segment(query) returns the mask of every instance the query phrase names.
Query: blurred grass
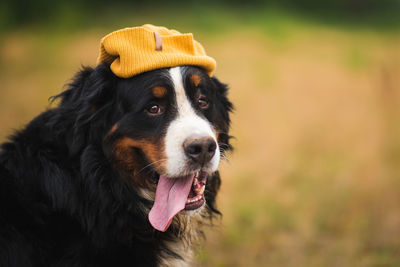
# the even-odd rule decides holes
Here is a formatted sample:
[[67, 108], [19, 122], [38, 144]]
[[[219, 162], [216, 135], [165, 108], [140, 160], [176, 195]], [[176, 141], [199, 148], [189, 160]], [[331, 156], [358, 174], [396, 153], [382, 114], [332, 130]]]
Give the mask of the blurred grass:
[[103, 13], [96, 20], [75, 24], [76, 15], [66, 11], [59, 22], [26, 26], [12, 31], [5, 31], [0, 38], [0, 140], [4, 141], [13, 128], [19, 128], [46, 107], [48, 97], [57, 94], [81, 65], [95, 65], [100, 38], [111, 30], [148, 23], [157, 24], [192, 32], [218, 62], [217, 77], [231, 85], [230, 96], [237, 108], [233, 118], [233, 133], [236, 150], [228, 162], [222, 164], [223, 185], [219, 199], [220, 208], [224, 214], [221, 225], [209, 231], [207, 241], [197, 252], [197, 266], [400, 266], [400, 36], [397, 28], [366, 27], [358, 24], [350, 25], [344, 22], [324, 23], [300, 14], [273, 8], [254, 10], [219, 7], [207, 9], [198, 5], [188, 10], [126, 10], [117, 16], [111, 11]]

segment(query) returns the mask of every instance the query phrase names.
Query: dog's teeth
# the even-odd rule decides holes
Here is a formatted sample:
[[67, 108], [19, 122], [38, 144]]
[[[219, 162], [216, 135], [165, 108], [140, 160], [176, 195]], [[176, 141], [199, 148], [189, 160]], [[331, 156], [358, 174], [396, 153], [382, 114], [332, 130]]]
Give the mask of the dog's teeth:
[[201, 196], [203, 194], [205, 190], [205, 186], [204, 185], [200, 188], [199, 193]]
[[198, 195], [202, 195], [204, 193], [205, 189], [205, 185], [202, 186], [195, 189], [194, 190]]
[[202, 199], [204, 197], [201, 195], [199, 195], [197, 196], [192, 199], [188, 199], [186, 202], [187, 204], [191, 203], [196, 202]]

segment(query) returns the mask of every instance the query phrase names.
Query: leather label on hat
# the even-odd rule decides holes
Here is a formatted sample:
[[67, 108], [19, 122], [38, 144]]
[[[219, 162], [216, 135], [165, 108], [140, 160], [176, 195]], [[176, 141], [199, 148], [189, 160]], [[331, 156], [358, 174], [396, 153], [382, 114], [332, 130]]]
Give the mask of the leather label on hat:
[[158, 51], [162, 51], [162, 39], [160, 35], [161, 34], [159, 34], [156, 32], [154, 32], [156, 46], [155, 50]]

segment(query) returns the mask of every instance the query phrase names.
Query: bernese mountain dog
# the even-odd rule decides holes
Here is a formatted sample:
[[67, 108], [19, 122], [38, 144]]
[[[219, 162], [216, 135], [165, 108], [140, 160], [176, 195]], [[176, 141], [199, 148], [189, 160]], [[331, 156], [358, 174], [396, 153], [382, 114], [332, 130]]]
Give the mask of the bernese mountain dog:
[[152, 70], [129, 78], [120, 78], [113, 74], [108, 63], [103, 63], [94, 68], [85, 67], [78, 73], [64, 91], [51, 100], [58, 103], [35, 118], [23, 129], [15, 133], [1, 146], [0, 159], [0, 266], [26, 267], [31, 266], [97, 266], [189, 266], [193, 253], [193, 244], [202, 239], [204, 225], [212, 225], [212, 219], [220, 214], [215, 205], [216, 196], [221, 183], [217, 168], [226, 151], [231, 149], [229, 132], [232, 103], [227, 99], [228, 88], [215, 77], [209, 77], [203, 69], [195, 66], [182, 66]]

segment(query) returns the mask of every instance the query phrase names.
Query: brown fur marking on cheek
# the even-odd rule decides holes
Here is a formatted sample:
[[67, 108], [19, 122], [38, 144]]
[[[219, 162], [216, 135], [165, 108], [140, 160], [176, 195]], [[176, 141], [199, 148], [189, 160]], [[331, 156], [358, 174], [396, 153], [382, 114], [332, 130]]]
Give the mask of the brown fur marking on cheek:
[[196, 87], [200, 84], [201, 80], [200, 76], [196, 74], [192, 74], [194, 75], [191, 75], [190, 80], [192, 84]]
[[[143, 177], [139, 177], [145, 173], [139, 171], [147, 166], [143, 165], [148, 161], [158, 172], [164, 173], [166, 169], [166, 159], [164, 146], [162, 140], [158, 142], [152, 142], [149, 140], [137, 140], [127, 137], [123, 137], [115, 144], [114, 149], [114, 154], [116, 158], [118, 166], [126, 173], [130, 176], [138, 183], [143, 184], [143, 182], [150, 180]], [[139, 149], [146, 155], [147, 159], [140, 158], [139, 159], [140, 155], [134, 152], [133, 148]]]
[[158, 98], [161, 98], [165, 96], [167, 92], [167, 89], [165, 87], [161, 86], [155, 86], [152, 90], [153, 95]]
[[148, 142], [142, 142], [141, 144], [141, 148], [149, 159], [155, 166], [158, 170], [162, 170], [164, 172], [166, 165], [166, 157], [163, 142], [154, 143]]
[[[164, 146], [162, 142], [156, 142], [154, 143], [148, 140], [135, 140], [131, 138], [127, 137], [123, 137], [119, 143], [119, 146], [124, 148], [125, 149], [129, 149], [134, 147], [142, 150], [148, 159], [152, 163], [156, 163], [155, 165], [159, 167], [160, 167], [164, 166], [163, 161], [164, 158], [165, 160]], [[162, 160], [162, 162], [159, 161]]]
[[118, 165], [122, 166], [124, 170], [125, 171], [133, 171], [137, 166], [132, 149], [133, 144], [134, 146], [134, 140], [133, 140], [129, 138], [123, 138], [119, 140], [118, 140], [114, 146], [114, 155]]

